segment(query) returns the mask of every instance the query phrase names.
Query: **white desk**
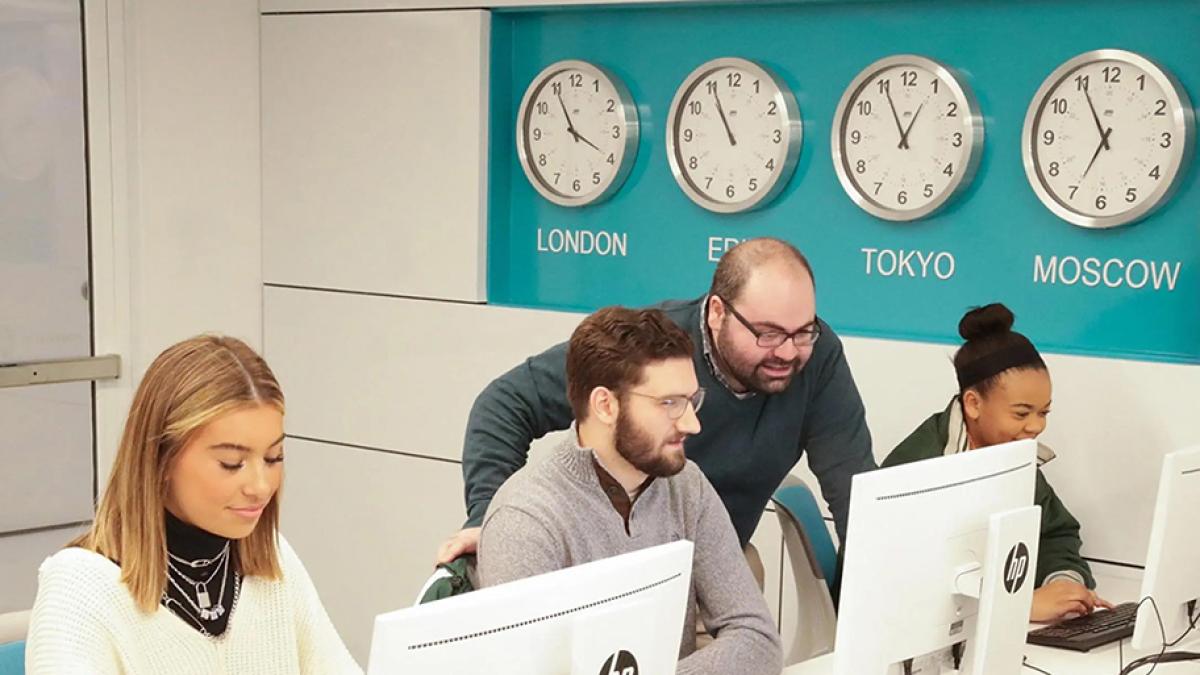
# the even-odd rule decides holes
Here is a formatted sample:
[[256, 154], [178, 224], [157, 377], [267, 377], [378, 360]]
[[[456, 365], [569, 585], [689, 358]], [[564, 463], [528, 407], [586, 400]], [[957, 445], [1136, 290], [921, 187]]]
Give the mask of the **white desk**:
[[[1054, 675], [1118, 675], [1122, 666], [1122, 649], [1126, 666], [1132, 660], [1149, 652], [1133, 652], [1128, 639], [1082, 653], [1030, 645], [1026, 647], [1026, 657], [1029, 664]], [[1141, 571], [1107, 567], [1103, 571], [1097, 570], [1098, 589], [1104, 598], [1116, 604], [1137, 600], [1140, 591]], [[832, 675], [833, 655], [826, 655], [784, 669], [782, 675]], [[1172, 664], [1162, 664], [1154, 671], [1155, 675], [1197, 675], [1200, 671], [1200, 661]], [[1200, 645], [1194, 640], [1177, 648], [1200, 651]], [[1023, 675], [1035, 675], [1036, 671], [1024, 669]], [[1148, 668], [1138, 670], [1135, 675], [1146, 675]]]

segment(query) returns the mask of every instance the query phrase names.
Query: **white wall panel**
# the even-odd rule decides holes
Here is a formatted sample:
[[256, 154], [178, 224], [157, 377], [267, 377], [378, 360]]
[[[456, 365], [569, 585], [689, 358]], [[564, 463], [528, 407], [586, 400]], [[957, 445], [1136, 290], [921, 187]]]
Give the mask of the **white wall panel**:
[[489, 13], [482, 11], [453, 11], [262, 17], [262, 148], [264, 271], [267, 282], [434, 298], [477, 301], [485, 299], [487, 105]]
[[288, 432], [310, 437], [459, 460], [467, 415], [475, 398], [490, 381], [535, 352], [567, 339], [583, 315], [269, 287], [265, 291], [266, 357], [283, 384], [288, 403]]
[[374, 618], [377, 614], [409, 606], [433, 570], [437, 546], [460, 526], [463, 518], [462, 481], [458, 464], [290, 439], [285, 442], [286, 474], [282, 505], [282, 530], [306, 566], [339, 633], [361, 665], [366, 666]]
[[71, 540], [83, 532], [87, 525], [80, 525], [0, 537], [0, 614], [30, 609], [36, 596], [38, 581], [37, 575], [38, 569], [43, 560], [65, 546]]

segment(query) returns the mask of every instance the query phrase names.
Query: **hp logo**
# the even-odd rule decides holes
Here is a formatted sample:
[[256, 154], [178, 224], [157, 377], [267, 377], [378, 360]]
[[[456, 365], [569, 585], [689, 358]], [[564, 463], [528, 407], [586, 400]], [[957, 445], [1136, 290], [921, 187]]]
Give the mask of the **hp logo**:
[[621, 650], [609, 656], [602, 667], [599, 675], [639, 675], [638, 663], [632, 653], [624, 650]]
[[1024, 542], [1018, 542], [1009, 552], [1006, 559], [1004, 573], [1004, 586], [1008, 593], [1016, 594], [1023, 586], [1029, 570], [1029, 552]]

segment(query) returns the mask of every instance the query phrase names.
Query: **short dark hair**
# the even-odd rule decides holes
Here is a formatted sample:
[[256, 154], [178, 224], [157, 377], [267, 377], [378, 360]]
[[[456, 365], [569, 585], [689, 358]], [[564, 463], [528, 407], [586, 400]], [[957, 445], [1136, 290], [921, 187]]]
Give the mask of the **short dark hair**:
[[808, 259], [794, 245], [781, 239], [769, 237], [763, 237], [744, 241], [726, 252], [720, 259], [714, 273], [709, 293], [731, 301], [737, 300], [753, 269], [758, 266], [769, 261], [781, 258], [796, 263], [806, 271], [812, 280], [815, 288], [815, 277]]
[[657, 309], [633, 309], [617, 306], [601, 308], [583, 320], [575, 330], [569, 341], [566, 359], [566, 374], [568, 398], [577, 422], [587, 418], [591, 393], [596, 387], [602, 386], [617, 392], [642, 382], [644, 366], [670, 358], [692, 358], [694, 344], [686, 332]]

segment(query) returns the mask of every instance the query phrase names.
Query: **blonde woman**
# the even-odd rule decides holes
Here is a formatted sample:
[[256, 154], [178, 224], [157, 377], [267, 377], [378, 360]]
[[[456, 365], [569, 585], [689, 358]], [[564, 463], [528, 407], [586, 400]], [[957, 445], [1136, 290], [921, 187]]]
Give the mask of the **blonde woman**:
[[42, 563], [27, 647], [27, 670], [34, 675], [73, 673], [361, 673], [332, 625], [300, 560], [278, 533], [279, 493], [283, 479], [284, 399], [277, 381], [265, 361], [240, 340], [204, 335], [175, 345], [160, 354], [145, 374], [132, 404], [114, 467], [90, 531]]

